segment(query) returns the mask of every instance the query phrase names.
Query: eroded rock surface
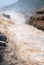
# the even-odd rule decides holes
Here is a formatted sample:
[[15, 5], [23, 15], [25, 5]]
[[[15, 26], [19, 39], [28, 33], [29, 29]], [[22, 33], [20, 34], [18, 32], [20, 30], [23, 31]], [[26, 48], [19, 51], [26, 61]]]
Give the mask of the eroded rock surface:
[[44, 8], [40, 8], [42, 9], [37, 10], [33, 16], [31, 18], [30, 16], [30, 20], [29, 24], [33, 25], [35, 27], [44, 31]]
[[35, 28], [32, 26], [24, 24], [22, 25], [15, 25], [11, 19], [8, 19], [4, 17], [1, 15], [0, 16], [0, 32], [4, 34], [7, 38], [8, 43], [7, 44], [6, 43], [7, 47], [4, 51], [3, 62], [2, 64], [2, 61], [0, 65], [44, 65], [44, 32]]

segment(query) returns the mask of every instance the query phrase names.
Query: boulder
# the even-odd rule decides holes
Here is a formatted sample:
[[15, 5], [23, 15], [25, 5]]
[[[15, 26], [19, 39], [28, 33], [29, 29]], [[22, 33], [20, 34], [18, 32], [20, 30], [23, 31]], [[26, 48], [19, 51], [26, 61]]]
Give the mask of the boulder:
[[35, 27], [44, 31], [44, 8], [42, 8], [38, 10], [30, 17], [29, 24], [34, 26]]

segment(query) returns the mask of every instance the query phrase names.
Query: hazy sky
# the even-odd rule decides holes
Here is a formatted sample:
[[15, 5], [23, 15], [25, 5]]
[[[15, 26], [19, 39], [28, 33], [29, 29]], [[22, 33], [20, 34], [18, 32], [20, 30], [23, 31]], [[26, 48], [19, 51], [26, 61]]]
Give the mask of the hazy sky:
[[3, 8], [1, 7], [6, 6], [15, 2], [19, 0], [0, 0], [0, 8]]

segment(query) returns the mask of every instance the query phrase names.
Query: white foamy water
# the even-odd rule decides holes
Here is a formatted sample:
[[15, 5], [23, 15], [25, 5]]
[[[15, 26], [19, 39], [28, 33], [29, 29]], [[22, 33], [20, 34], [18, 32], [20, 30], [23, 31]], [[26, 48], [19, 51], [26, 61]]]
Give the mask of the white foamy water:
[[0, 13], [8, 15], [10, 15], [10, 17], [14, 22], [16, 24], [24, 24], [26, 21], [25, 15], [24, 15], [21, 13], [14, 12], [8, 11], [4, 11]]

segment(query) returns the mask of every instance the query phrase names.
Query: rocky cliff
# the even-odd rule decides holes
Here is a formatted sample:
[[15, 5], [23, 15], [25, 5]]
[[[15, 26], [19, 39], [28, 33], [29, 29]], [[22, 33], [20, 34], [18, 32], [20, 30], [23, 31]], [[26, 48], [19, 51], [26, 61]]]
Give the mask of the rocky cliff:
[[37, 10], [34, 15], [30, 17], [30, 21], [29, 24], [33, 25], [35, 27], [44, 31], [44, 8], [40, 8], [42, 9]]
[[[1, 40], [1, 42], [6, 42], [4, 44], [6, 45], [3, 45], [3, 43], [0, 43], [1, 48], [2, 48], [2, 45], [4, 49], [2, 49], [4, 50], [0, 49], [0, 53], [1, 53], [0, 56], [1, 57], [0, 60], [0, 65], [44, 65], [44, 32], [35, 28], [35, 27], [28, 25], [25, 24], [21, 25], [23, 24], [15, 25], [15, 23], [11, 20], [13, 19], [9, 19], [5, 17], [2, 15], [0, 15], [0, 31], [2, 35], [3, 33], [2, 37], [2, 39], [4, 34], [4, 39], [6, 36], [6, 40], [4, 41], [5, 40]], [[2, 51], [2, 54], [1, 52]]]

